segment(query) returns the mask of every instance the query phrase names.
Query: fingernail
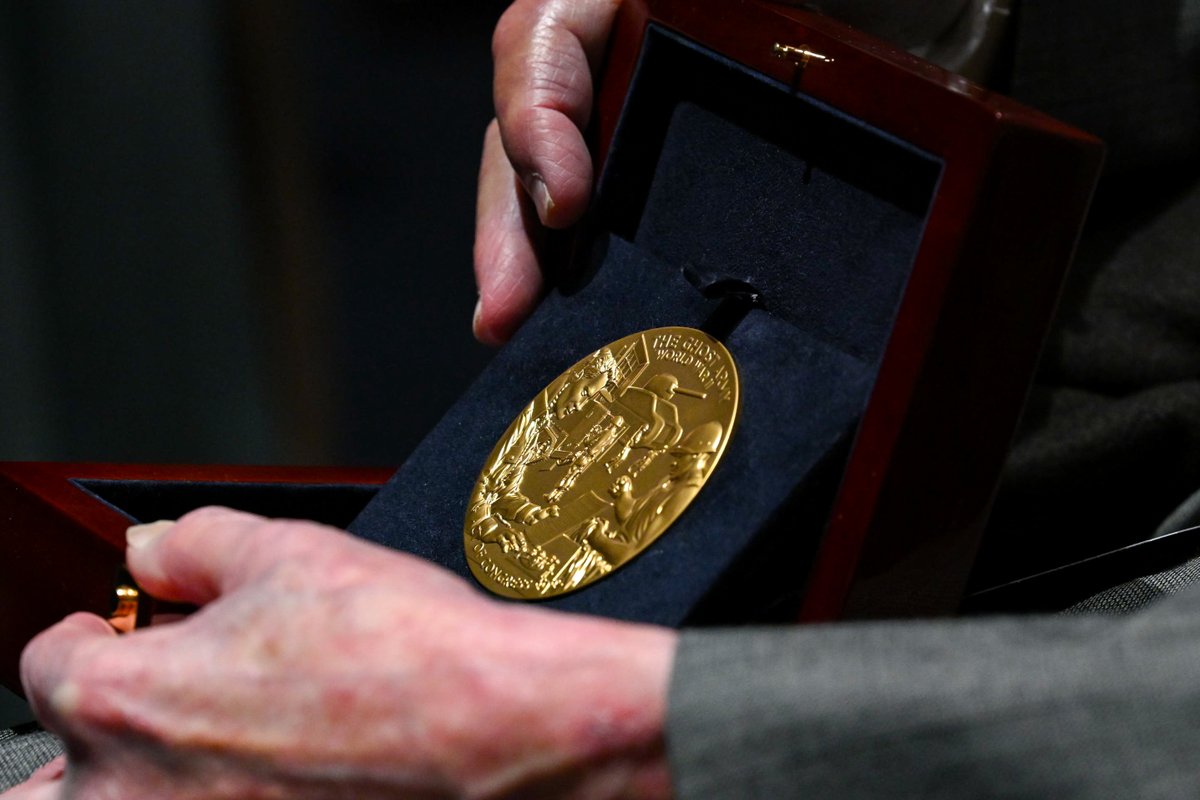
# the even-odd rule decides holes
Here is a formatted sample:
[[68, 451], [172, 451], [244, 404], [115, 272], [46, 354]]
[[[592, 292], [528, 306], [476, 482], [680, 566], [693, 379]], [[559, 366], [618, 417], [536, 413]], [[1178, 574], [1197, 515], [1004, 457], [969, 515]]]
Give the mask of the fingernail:
[[176, 523], [172, 521], [157, 521], [149, 524], [134, 525], [128, 528], [126, 536], [128, 546], [132, 548], [143, 548], [148, 546], [160, 537]]
[[539, 212], [541, 219], [545, 222], [549, 220], [549, 216], [555, 210], [555, 204], [550, 194], [546, 185], [540, 176], [534, 175], [530, 182], [530, 194]]
[[479, 298], [476, 303], [473, 317], [472, 326], [473, 335], [480, 341], [485, 343], [489, 340], [481, 324], [483, 309], [482, 298]]

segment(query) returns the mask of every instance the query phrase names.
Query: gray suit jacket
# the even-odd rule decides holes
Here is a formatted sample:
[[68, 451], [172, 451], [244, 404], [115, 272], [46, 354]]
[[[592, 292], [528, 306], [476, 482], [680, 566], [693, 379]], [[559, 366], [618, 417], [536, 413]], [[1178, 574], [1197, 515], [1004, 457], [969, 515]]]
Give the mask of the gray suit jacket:
[[[1182, 798], [1200, 794], [1200, 585], [1134, 614], [1120, 617], [1096, 613], [1020, 619], [869, 624], [730, 632], [685, 632], [677, 656], [669, 706], [668, 747], [679, 798]], [[1200, 562], [1173, 574], [1175, 586], [1200, 574]], [[1115, 594], [1151, 596], [1145, 587], [1125, 587]]]

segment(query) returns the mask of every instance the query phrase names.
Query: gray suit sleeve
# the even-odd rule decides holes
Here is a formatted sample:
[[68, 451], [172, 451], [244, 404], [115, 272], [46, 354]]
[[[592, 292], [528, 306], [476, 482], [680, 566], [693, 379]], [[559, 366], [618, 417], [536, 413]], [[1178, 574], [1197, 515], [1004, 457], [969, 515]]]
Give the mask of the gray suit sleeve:
[[36, 770], [63, 752], [62, 741], [49, 732], [38, 730], [23, 733], [13, 730], [0, 730], [0, 793], [23, 782]]
[[910, 797], [935, 798], [1042, 798], [1179, 797], [1195, 795], [1200, 741], [1200, 591], [1189, 589], [1130, 617], [1070, 616], [919, 623], [883, 623], [768, 630], [685, 632], [679, 646], [669, 705], [668, 744], [678, 797], [845, 798]]

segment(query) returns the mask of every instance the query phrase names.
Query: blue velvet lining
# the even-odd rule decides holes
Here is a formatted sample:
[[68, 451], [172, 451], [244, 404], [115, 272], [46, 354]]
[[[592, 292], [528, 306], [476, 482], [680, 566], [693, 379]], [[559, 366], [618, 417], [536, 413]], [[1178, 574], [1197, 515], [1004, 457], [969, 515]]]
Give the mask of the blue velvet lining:
[[[579, 592], [542, 603], [557, 608], [672, 625], [683, 623], [812, 469], [852, 429], [869, 392], [872, 367], [766, 312], [754, 310], [726, 341], [738, 364], [743, 395], [742, 412], [727, 450], [708, 485], [676, 524], [649, 550], [616, 573]], [[586, 353], [636, 330], [672, 324], [699, 326], [712, 310], [713, 302], [704, 299], [682, 276], [679, 269], [662, 263], [625, 241], [611, 239], [593, 281], [570, 297], [554, 292], [350, 527], [365, 539], [417, 554], [469, 577], [462, 530], [467, 500], [485, 459], [509, 423], [538, 390]], [[795, 534], [817, 538], [820, 528]], [[801, 582], [806, 572], [800, 564], [794, 578]]]
[[774, 315], [870, 361], [882, 354], [917, 251], [942, 169], [941, 160], [812, 98], [751, 71], [672, 32], [651, 25], [601, 179], [595, 205], [598, 230], [615, 232], [665, 261], [703, 274], [737, 278], [756, 287]]
[[[775, 314], [853, 354], [872, 360], [881, 353], [920, 238], [924, 214], [892, 198], [869, 190], [838, 173], [790, 156], [780, 145], [757, 136], [710, 111], [691, 103], [680, 103], [671, 121], [635, 239], [638, 244], [669, 263], [689, 265], [702, 273], [723, 273], [755, 286]], [[755, 187], [751, 191], [738, 191], [740, 185]]]
[[942, 167], [937, 159], [664, 30], [652, 27], [607, 158], [585, 237], [599, 242], [587, 268], [561, 275], [555, 290], [350, 528], [362, 537], [425, 557], [469, 577], [462, 532], [466, 504], [484, 461], [507, 426], [540, 389], [585, 354], [637, 330], [667, 325], [703, 326], [715, 308], [684, 275], [685, 270], [702, 284], [732, 278], [753, 286], [766, 306], [751, 311], [725, 340], [740, 368], [742, 413], [720, 465], [690, 508], [652, 547], [621, 569], [579, 592], [542, 603], [557, 608], [671, 625], [758, 618], [770, 602], [784, 606], [801, 592], [855, 428], [865, 407], [916, 252]]

